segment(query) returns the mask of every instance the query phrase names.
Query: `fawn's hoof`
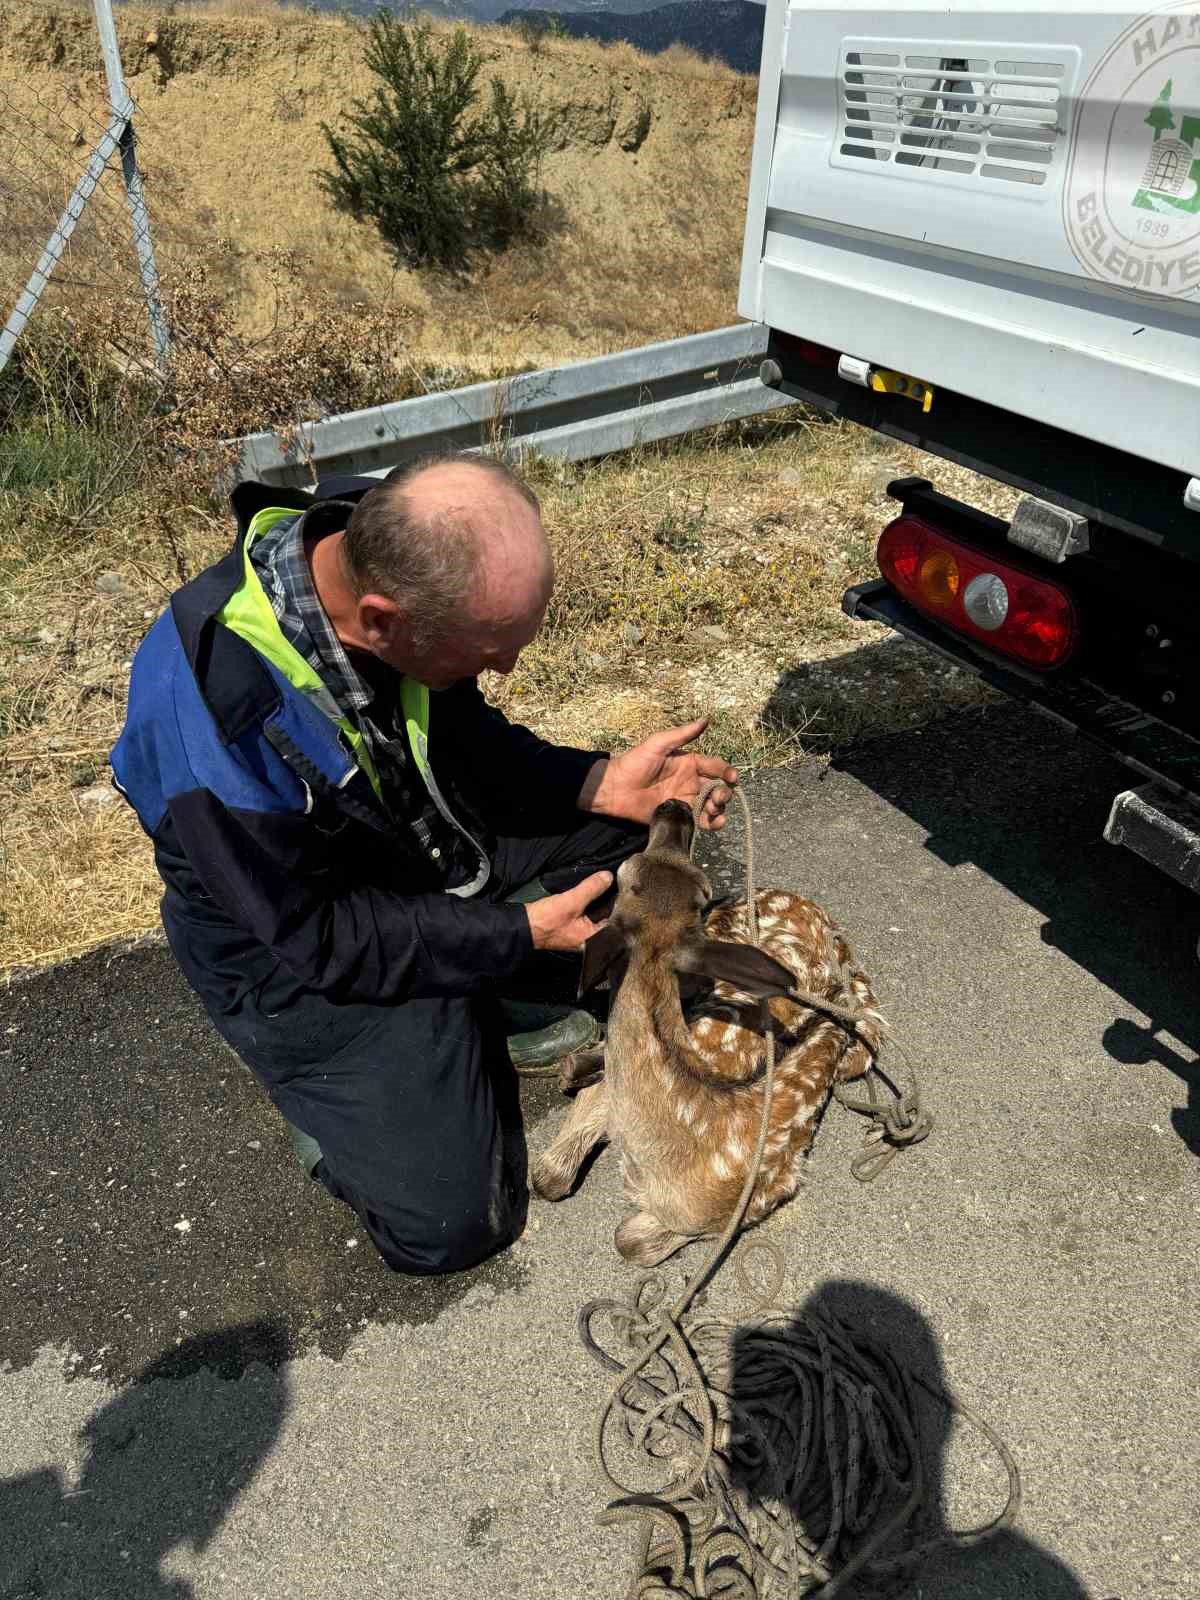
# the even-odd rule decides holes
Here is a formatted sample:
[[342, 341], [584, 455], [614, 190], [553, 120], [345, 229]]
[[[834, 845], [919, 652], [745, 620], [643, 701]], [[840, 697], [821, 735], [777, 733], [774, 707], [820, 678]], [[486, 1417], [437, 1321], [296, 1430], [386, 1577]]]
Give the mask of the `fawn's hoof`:
[[676, 1233], [662, 1225], [649, 1212], [639, 1211], [631, 1214], [618, 1226], [614, 1238], [614, 1244], [619, 1254], [630, 1264], [645, 1268], [656, 1266], [690, 1242], [693, 1236]]
[[559, 1063], [559, 1087], [564, 1094], [571, 1094], [599, 1082], [604, 1076], [605, 1064], [604, 1049], [599, 1049], [573, 1052]]
[[543, 1158], [533, 1163], [530, 1174], [530, 1185], [533, 1192], [541, 1199], [552, 1202], [564, 1199], [570, 1192], [574, 1174], [566, 1173]]

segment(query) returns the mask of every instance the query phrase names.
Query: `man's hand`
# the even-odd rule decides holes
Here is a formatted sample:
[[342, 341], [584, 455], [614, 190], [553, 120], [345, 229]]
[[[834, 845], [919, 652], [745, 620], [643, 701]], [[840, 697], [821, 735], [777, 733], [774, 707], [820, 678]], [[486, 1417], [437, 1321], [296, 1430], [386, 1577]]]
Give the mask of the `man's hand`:
[[673, 798], [692, 805], [706, 783], [716, 783], [705, 799], [699, 820], [701, 828], [718, 829], [724, 826], [726, 807], [731, 797], [731, 786], [738, 781], [738, 772], [719, 758], [686, 751], [683, 747], [700, 737], [708, 726], [708, 718], [657, 733], [627, 752], [595, 764], [584, 783], [578, 803], [581, 809], [646, 824], [659, 804]]
[[613, 880], [611, 872], [601, 871], [591, 875], [574, 888], [525, 905], [535, 949], [568, 952], [577, 952], [602, 924], [594, 921], [585, 914], [587, 906], [609, 888]]

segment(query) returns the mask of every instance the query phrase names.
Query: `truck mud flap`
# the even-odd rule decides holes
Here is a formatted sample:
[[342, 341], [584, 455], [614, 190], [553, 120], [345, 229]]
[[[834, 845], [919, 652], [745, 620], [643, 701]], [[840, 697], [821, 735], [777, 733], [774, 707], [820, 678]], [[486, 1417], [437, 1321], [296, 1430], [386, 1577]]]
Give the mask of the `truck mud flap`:
[[851, 587], [842, 599], [843, 611], [853, 619], [876, 621], [923, 645], [1064, 726], [1088, 738], [1142, 776], [1158, 784], [1168, 797], [1185, 798], [1200, 804], [1200, 742], [1081, 676], [1046, 676], [1028, 675], [974, 651], [968, 644], [929, 621], [900, 599], [883, 579]]

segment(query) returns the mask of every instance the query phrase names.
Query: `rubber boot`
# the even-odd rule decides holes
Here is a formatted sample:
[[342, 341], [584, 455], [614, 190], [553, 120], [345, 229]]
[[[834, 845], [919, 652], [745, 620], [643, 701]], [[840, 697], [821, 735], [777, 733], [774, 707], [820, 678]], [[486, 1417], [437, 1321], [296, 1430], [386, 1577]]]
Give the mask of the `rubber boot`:
[[315, 1175], [316, 1169], [322, 1158], [321, 1147], [315, 1139], [284, 1118], [292, 1148], [306, 1175], [312, 1179]]
[[517, 1072], [527, 1075], [536, 1075], [553, 1067], [567, 1055], [599, 1045], [603, 1035], [601, 1025], [590, 1013], [572, 1007], [504, 999], [500, 1003], [506, 1026], [508, 1054]]

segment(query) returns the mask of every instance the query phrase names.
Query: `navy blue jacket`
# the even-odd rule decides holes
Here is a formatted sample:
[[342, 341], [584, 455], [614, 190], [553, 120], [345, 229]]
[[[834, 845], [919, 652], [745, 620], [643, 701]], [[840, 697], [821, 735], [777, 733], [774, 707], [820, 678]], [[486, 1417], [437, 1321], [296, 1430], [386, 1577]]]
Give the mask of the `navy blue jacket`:
[[[188, 980], [212, 1015], [230, 1014], [248, 1002], [276, 1009], [313, 992], [339, 1003], [388, 1003], [419, 997], [467, 994], [515, 974], [532, 950], [523, 907], [448, 895], [408, 829], [383, 815], [366, 778], [339, 740], [336, 727], [253, 648], [215, 619], [243, 578], [243, 540], [252, 516], [267, 504], [309, 508], [314, 496], [247, 483], [234, 492], [239, 536], [231, 553], [178, 590], [134, 658], [127, 722], [111, 758], [117, 782], [152, 840], [165, 889], [161, 911], [170, 944]], [[452, 810], [487, 848], [498, 833], [541, 831], [537, 818], [555, 817], [564, 832], [595, 753], [551, 746], [487, 705], [474, 679], [430, 695], [429, 761]], [[338, 480], [329, 513], [332, 527], [344, 526], [349, 506], [374, 480]], [[323, 484], [314, 498], [331, 498]]]

